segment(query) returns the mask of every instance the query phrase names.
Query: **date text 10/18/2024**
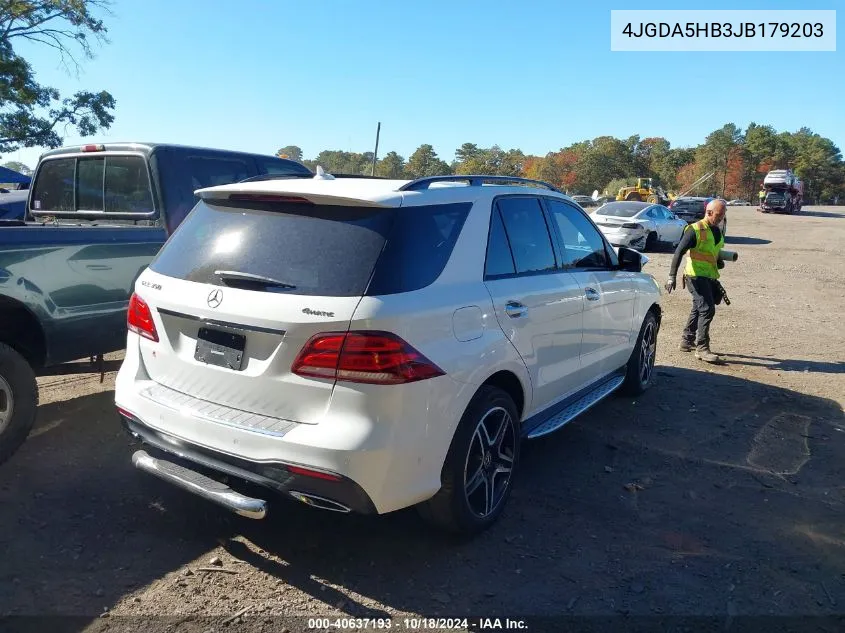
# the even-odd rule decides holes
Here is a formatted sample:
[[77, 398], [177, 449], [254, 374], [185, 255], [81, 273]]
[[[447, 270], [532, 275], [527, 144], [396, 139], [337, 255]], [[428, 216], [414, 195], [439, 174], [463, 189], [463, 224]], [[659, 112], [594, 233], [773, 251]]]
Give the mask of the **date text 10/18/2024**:
[[505, 618], [479, 618], [475, 619], [459, 618], [437, 618], [409, 617], [402, 618], [309, 618], [307, 624], [309, 630], [318, 631], [345, 630], [415, 630], [420, 631], [429, 630], [434, 631], [453, 630], [474, 631], [497, 630], [528, 630], [528, 626], [525, 620]]

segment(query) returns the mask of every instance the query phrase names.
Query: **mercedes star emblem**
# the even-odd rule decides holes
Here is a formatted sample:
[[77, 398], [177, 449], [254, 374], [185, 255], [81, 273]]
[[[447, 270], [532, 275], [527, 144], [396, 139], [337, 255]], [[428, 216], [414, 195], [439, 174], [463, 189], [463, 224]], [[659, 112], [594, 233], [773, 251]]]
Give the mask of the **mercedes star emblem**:
[[223, 294], [221, 289], [215, 289], [208, 295], [207, 302], [208, 306], [212, 308], [217, 308], [222, 302], [223, 298]]

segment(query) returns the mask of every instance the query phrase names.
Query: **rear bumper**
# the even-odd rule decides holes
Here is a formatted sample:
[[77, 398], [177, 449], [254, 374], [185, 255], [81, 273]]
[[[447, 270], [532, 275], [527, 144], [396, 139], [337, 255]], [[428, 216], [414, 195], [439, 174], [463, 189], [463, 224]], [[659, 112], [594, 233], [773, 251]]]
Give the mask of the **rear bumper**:
[[647, 237], [647, 233], [631, 233], [607, 232], [603, 234], [613, 246], [618, 246], [638, 248], [644, 248]]
[[[383, 514], [420, 503], [432, 497], [441, 488], [441, 471], [456, 425], [477, 387], [445, 376], [388, 388], [376, 385], [335, 385], [329, 406], [320, 414], [319, 423], [307, 424], [278, 419], [275, 425], [256, 422], [252, 413], [238, 419], [209, 410], [208, 402], [197, 403], [195, 398], [171, 399], [160, 394], [146, 372], [134, 333], [130, 333], [125, 358], [116, 379], [115, 404], [124, 415], [128, 430], [168, 458], [218, 479], [226, 475], [309, 503], [303, 495], [311, 495], [335, 502], [355, 512]], [[310, 505], [327, 505], [319, 500]], [[319, 479], [319, 473], [331, 476]]]
[[374, 503], [362, 488], [352, 480], [335, 473], [325, 473], [334, 479], [324, 479], [292, 473], [286, 467], [296, 465], [283, 462], [257, 462], [215, 451], [152, 428], [135, 416], [120, 415], [126, 432], [144, 444], [145, 451], [138, 451], [133, 456], [133, 464], [141, 470], [225, 507], [242, 516], [259, 519], [265, 516], [269, 504], [266, 500], [245, 495], [236, 490], [252, 485], [265, 488], [271, 496], [289, 496], [297, 500], [331, 510], [369, 514], [377, 513]]

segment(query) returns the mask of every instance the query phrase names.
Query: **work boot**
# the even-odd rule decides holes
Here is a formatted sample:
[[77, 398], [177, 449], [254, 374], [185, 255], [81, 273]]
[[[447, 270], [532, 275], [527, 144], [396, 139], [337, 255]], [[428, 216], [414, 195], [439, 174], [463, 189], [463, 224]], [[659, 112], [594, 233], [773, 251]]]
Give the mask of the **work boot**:
[[721, 361], [721, 357], [715, 354], [710, 351], [709, 347], [705, 347], [696, 349], [695, 355], [697, 359], [710, 363], [717, 363]]
[[695, 348], [694, 344], [683, 339], [679, 345], [679, 350], [683, 352], [692, 352]]

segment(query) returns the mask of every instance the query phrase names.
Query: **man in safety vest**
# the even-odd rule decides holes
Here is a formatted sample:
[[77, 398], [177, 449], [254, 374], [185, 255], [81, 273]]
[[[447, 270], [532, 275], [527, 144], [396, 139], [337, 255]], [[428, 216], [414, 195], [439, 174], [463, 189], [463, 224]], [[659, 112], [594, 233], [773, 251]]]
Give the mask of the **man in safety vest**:
[[758, 194], [760, 207], [762, 205], [766, 197], [766, 193], [764, 189], [761, 189]]
[[685, 284], [692, 296], [693, 304], [680, 344], [680, 351], [695, 351], [696, 358], [711, 363], [720, 362], [720, 357], [710, 351], [710, 340], [709, 331], [715, 312], [719, 289], [717, 282], [719, 275], [719, 270], [724, 264], [719, 261], [719, 253], [724, 246], [724, 236], [720, 228], [726, 213], [726, 204], [721, 198], [712, 201], [706, 206], [705, 217], [685, 228], [684, 234], [674, 254], [670, 269], [670, 275], [664, 289], [670, 294], [676, 286], [676, 277], [682, 256], [687, 255], [684, 271]]

